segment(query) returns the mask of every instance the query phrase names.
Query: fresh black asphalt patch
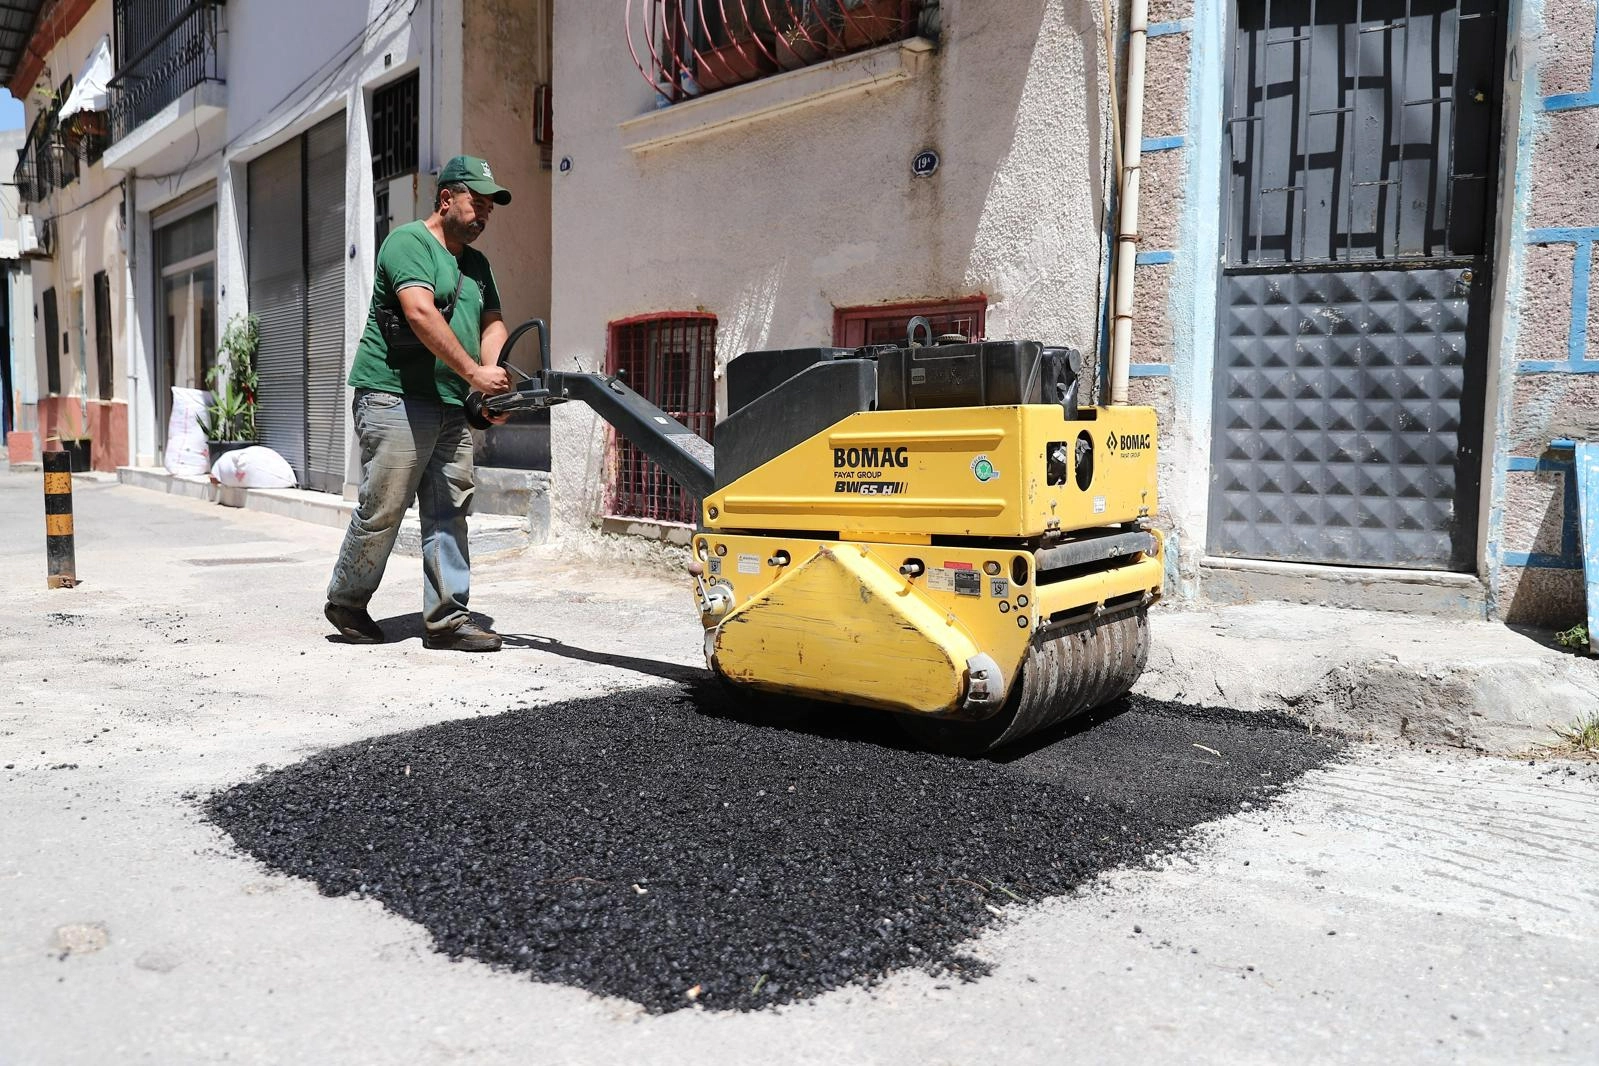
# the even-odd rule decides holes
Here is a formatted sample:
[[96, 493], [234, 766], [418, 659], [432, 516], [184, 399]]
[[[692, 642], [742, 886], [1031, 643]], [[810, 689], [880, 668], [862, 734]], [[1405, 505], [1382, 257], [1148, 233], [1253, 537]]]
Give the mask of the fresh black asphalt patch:
[[705, 688], [668, 686], [454, 721], [336, 749], [219, 793], [206, 802], [209, 816], [270, 868], [312, 880], [326, 894], [367, 896], [428, 929], [438, 950], [668, 1011], [691, 1005], [743, 1011], [793, 1001], [911, 966], [968, 978], [984, 971], [960, 947], [1008, 908], [1067, 891], [1100, 873], [1180, 846], [1196, 825], [1269, 800], [1295, 777], [1337, 755], [1338, 744], [1274, 717], [1165, 705], [1133, 697], [1124, 713], [1043, 739], [1009, 761], [965, 760], [907, 750], [878, 717], [844, 713], [805, 733], [739, 721]]

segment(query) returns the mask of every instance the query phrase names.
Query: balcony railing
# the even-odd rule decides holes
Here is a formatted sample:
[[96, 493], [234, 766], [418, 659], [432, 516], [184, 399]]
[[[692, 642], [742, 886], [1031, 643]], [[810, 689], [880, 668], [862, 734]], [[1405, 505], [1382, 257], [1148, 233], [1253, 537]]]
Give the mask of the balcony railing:
[[921, 26], [924, 4], [919, 0], [627, 0], [626, 31], [634, 61], [663, 106], [785, 71], [807, 66], [878, 45], [930, 32]]
[[207, 81], [222, 82], [218, 46], [224, 4], [219, 0], [114, 0], [116, 72], [109, 85], [112, 142], [117, 142], [189, 91]]
[[67, 187], [78, 177], [81, 166], [97, 162], [105, 146], [104, 112], [80, 112], [63, 122], [53, 110], [41, 113], [19, 154], [13, 180], [23, 203], [42, 203], [53, 190]]

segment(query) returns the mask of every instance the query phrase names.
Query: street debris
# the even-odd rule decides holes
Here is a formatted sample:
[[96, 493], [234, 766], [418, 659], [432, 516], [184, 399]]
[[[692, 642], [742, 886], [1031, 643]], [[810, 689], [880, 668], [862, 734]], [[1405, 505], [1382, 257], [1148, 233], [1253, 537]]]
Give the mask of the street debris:
[[[822, 718], [805, 732], [739, 721], [713, 689], [669, 686], [453, 721], [335, 749], [218, 793], [205, 802], [206, 811], [241, 847], [273, 869], [312, 880], [325, 895], [367, 897], [428, 928], [439, 951], [671, 1012], [694, 1003], [715, 1010], [745, 1010], [792, 1002], [909, 967], [975, 981], [988, 967], [959, 949], [1015, 905], [1068, 892], [1108, 868], [1141, 864], [1181, 846], [1196, 825], [1269, 801], [1281, 786], [1336, 755], [1340, 745], [1272, 716], [1179, 707], [1132, 697], [1128, 712], [1069, 732], [1058, 730], [1007, 761], [963, 760], [908, 749], [888, 721], [856, 711]], [[1226, 762], [1197, 764], [1180, 754], [1202, 740], [1238, 753]]]

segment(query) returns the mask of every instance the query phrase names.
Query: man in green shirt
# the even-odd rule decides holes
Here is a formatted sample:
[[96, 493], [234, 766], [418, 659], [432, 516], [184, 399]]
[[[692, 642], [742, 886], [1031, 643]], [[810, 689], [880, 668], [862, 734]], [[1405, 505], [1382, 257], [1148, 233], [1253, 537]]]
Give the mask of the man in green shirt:
[[457, 155], [440, 170], [434, 211], [426, 218], [395, 228], [379, 249], [371, 306], [347, 382], [356, 390], [352, 410], [361, 453], [361, 492], [329, 584], [325, 615], [347, 642], [380, 644], [385, 636], [366, 608], [379, 585], [407, 506], [417, 500], [423, 545], [425, 646], [436, 649], [495, 651], [502, 645], [499, 635], [473, 621], [468, 614], [470, 571], [466, 517], [474, 491], [472, 441], [462, 407], [469, 389], [491, 394], [510, 389], [508, 374], [497, 364], [507, 333], [491, 268], [483, 254], [468, 246], [482, 233], [496, 205], [509, 204], [511, 193], [496, 183], [486, 161]]

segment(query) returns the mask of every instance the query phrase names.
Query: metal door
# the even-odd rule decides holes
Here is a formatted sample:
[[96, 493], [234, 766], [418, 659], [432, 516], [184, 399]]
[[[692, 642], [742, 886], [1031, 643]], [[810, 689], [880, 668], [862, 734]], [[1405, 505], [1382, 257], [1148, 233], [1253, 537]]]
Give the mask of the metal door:
[[300, 484], [306, 484], [305, 280], [303, 230], [303, 141], [297, 138], [248, 164], [249, 306], [259, 320], [259, 343], [256, 355], [258, 382], [257, 426], [262, 443], [279, 453], [294, 471]]
[[305, 484], [312, 489], [340, 492], [344, 487], [346, 460], [345, 423], [346, 388], [344, 291], [345, 283], [345, 140], [343, 113], [308, 131], [305, 140], [306, 369], [307, 465]]
[[1227, 101], [1228, 159], [1214, 415], [1208, 551], [1216, 556], [1466, 571], [1473, 567], [1484, 394], [1487, 275], [1497, 150], [1500, 22], [1494, 0], [1240, 0], [1232, 40]]
[[259, 317], [257, 424], [263, 443], [282, 454], [302, 486], [327, 491], [342, 491], [345, 471], [344, 409], [346, 372], [344, 346], [345, 152], [344, 117], [342, 113], [249, 164], [249, 277], [251, 310]]

